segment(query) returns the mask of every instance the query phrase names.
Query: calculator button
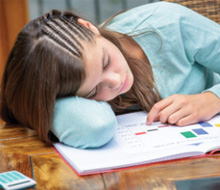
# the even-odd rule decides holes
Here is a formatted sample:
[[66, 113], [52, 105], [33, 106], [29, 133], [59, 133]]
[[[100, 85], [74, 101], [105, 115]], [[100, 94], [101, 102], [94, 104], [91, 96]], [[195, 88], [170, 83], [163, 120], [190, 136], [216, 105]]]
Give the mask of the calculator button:
[[4, 174], [0, 176], [8, 182], [10, 182], [14, 181], [5, 174]]
[[5, 174], [10, 180], [11, 178], [14, 182], [14, 180], [19, 180], [19, 177], [18, 179], [15, 175], [14, 177], [11, 173], [7, 173]]
[[6, 182], [7, 184], [7, 181], [3, 179], [2, 178], [1, 176], [0, 178], [0, 182], [5, 184]]
[[25, 179], [25, 177], [17, 172], [13, 172], [13, 175], [17, 176], [19, 179]]

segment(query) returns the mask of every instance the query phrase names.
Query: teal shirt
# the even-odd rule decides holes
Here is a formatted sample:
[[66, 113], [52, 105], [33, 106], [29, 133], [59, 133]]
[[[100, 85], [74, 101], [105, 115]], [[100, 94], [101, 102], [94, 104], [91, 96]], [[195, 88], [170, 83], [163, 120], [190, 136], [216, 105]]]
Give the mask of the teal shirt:
[[[131, 33], [136, 34], [146, 31], [146, 33], [133, 38], [140, 45], [146, 54], [152, 66], [154, 76], [160, 95], [164, 98], [175, 93], [182, 94], [194, 94], [203, 92], [207, 90], [213, 92], [220, 98], [220, 25], [182, 6], [176, 4], [164, 2], [159, 2], [138, 7], [123, 13], [114, 18], [108, 26], [108, 29], [124, 33]], [[115, 116], [109, 105], [105, 102], [99, 102], [76, 97], [70, 97], [57, 100], [54, 111], [54, 118], [51, 130], [58, 138], [62, 142], [67, 145], [79, 148], [94, 148], [102, 146], [111, 140], [114, 135], [116, 129], [117, 123]]]
[[220, 25], [197, 13], [187, 8], [177, 4], [165, 2], [159, 2], [155, 3], [149, 4], [132, 9], [117, 16], [108, 24], [107, 28], [118, 32], [128, 34], [128, 33], [135, 34], [146, 32], [146, 33], [133, 38], [141, 47], [150, 61], [157, 87], [162, 98], [164, 98], [173, 94], [193, 94], [200, 93], [206, 90], [215, 93], [220, 99]]

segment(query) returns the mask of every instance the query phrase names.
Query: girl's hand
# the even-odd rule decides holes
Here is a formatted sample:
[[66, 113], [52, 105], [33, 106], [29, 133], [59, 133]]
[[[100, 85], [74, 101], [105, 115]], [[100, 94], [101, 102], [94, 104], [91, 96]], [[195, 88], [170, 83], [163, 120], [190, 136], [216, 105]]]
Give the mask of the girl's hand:
[[153, 124], [151, 123], [155, 121], [159, 121], [162, 123], [167, 123], [174, 124], [180, 126], [188, 125], [202, 121], [205, 121], [210, 119], [219, 112], [220, 112], [220, 100], [214, 93], [210, 92], [206, 92], [204, 93], [193, 95], [180, 95], [176, 94], [168, 97], [160, 101], [153, 106], [148, 115], [147, 120], [147, 125]]

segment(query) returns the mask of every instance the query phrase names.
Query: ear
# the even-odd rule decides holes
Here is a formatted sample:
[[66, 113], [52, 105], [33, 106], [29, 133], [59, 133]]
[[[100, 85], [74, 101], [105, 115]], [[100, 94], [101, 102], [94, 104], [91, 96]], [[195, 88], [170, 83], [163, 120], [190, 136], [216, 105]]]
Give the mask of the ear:
[[78, 19], [78, 23], [88, 28], [92, 31], [97, 34], [101, 34], [100, 33], [97, 27], [88, 21], [85, 20], [80, 18]]

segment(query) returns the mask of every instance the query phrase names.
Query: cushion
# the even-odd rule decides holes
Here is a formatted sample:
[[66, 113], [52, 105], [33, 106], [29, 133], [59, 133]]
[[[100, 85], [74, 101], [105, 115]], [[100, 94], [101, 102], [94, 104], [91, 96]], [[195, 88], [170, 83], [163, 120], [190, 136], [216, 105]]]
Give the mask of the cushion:
[[77, 97], [68, 97], [57, 99], [55, 104], [54, 113], [53, 124], [51, 130], [55, 136], [59, 139], [59, 141], [67, 145], [78, 148], [96, 148], [104, 145], [109, 142], [112, 138], [114, 136], [117, 124], [116, 116], [108, 103], [92, 100], [87, 99], [75, 96]]

